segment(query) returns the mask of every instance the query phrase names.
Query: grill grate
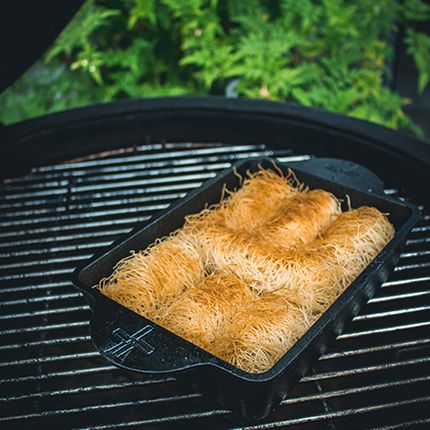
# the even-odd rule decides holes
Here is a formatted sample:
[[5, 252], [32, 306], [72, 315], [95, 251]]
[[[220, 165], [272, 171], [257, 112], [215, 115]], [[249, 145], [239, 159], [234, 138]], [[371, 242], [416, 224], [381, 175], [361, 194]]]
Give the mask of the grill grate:
[[[136, 223], [146, 220], [238, 159], [253, 156], [273, 156], [290, 161], [308, 159], [307, 155], [297, 156], [287, 151], [275, 152], [264, 146], [231, 146], [219, 144], [158, 144], [131, 148], [37, 169], [25, 177], [7, 181], [0, 189], [0, 292], [1, 302], [0, 325], [0, 376], [1, 428], [105, 429], [110, 428], [143, 428], [172, 429], [181, 424], [190, 429], [267, 429], [272, 428], [317, 429], [344, 429], [363, 428], [394, 429], [414, 426], [427, 428], [430, 423], [429, 403], [430, 355], [430, 218], [424, 207], [422, 220], [411, 233], [399, 263], [391, 277], [315, 366], [314, 371], [302, 379], [282, 404], [266, 421], [253, 425], [240, 422], [228, 412], [212, 405], [189, 387], [170, 377], [144, 376], [110, 366], [94, 349], [88, 334], [90, 312], [81, 295], [74, 290], [69, 277], [75, 267], [132, 229]], [[397, 190], [386, 190], [395, 195]]]

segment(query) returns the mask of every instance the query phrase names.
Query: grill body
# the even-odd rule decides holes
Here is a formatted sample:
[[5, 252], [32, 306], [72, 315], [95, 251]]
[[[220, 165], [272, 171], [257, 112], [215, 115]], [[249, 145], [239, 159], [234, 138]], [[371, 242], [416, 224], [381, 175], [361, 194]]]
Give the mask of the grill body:
[[[111, 104], [54, 115], [2, 129], [3, 175], [7, 178], [1, 187], [0, 263], [1, 267], [0, 355], [2, 428], [177, 428], [180, 424], [189, 428], [305, 428], [326, 429], [428, 427], [430, 420], [429, 407], [430, 245], [429, 196], [420, 185], [430, 183], [430, 157], [428, 147], [414, 139], [380, 127], [325, 112], [283, 104], [214, 99], [160, 99]], [[139, 222], [144, 221], [237, 160], [253, 156], [270, 156], [291, 162], [324, 156], [347, 159], [368, 167], [383, 180], [387, 193], [409, 200], [421, 207], [423, 217], [409, 235], [399, 262], [389, 279], [269, 418], [258, 424], [243, 423], [230, 413], [195, 392], [186, 380], [133, 373], [110, 365], [95, 351], [88, 333], [89, 309], [83, 298], [72, 286], [71, 275], [75, 267], [131, 230]]]

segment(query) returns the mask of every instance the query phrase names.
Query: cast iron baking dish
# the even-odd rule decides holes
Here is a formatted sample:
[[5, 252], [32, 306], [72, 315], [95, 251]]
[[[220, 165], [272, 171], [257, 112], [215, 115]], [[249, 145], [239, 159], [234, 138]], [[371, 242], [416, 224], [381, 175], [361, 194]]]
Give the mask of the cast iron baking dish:
[[173, 374], [178, 378], [184, 377], [201, 393], [216, 399], [221, 406], [248, 420], [259, 420], [268, 416], [303, 375], [307, 373], [314, 361], [325, 352], [329, 342], [342, 332], [345, 326], [374, 294], [377, 288], [386, 280], [398, 260], [407, 235], [420, 216], [418, 208], [406, 202], [385, 195], [382, 184], [378, 177], [362, 166], [343, 160], [318, 158], [288, 164], [276, 161], [277, 166], [286, 174], [290, 167], [298, 179], [313, 189], [320, 188], [331, 192], [343, 201], [349, 200], [353, 208], [364, 205], [373, 206], [387, 214], [396, 231], [395, 236], [380, 253], [318, 320], [270, 370], [260, 374], [248, 373], [224, 361], [108, 298], [93, 287], [103, 278], [109, 276], [118, 261], [130, 255], [130, 251], [144, 249], [158, 238], [165, 236], [182, 226], [187, 215], [199, 212], [208, 205], [219, 202], [225, 185], [230, 190], [240, 187], [240, 180], [234, 169], [244, 178], [248, 170], [253, 172], [261, 168], [273, 170], [273, 160], [266, 158], [252, 158], [240, 162], [220, 174], [135, 229], [123, 240], [112, 245], [102, 254], [94, 257], [83, 267], [74, 271], [73, 280], [76, 288], [83, 293], [92, 311], [90, 329], [93, 342], [100, 353], [113, 364], [129, 370], [154, 374]]

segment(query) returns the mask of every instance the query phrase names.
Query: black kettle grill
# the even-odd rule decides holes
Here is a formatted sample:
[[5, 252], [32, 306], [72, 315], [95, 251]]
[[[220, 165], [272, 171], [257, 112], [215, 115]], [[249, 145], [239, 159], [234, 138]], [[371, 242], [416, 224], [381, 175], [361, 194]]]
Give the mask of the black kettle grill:
[[[430, 180], [430, 151], [427, 143], [393, 130], [336, 114], [291, 104], [237, 99], [194, 97], [122, 101], [67, 111], [0, 128], [1, 171], [0, 252], [1, 411], [1, 428], [109, 429], [114, 428], [266, 429], [271, 428], [313, 429], [374, 429], [427, 428], [429, 424], [430, 300], [430, 195], [426, 190]], [[195, 390], [190, 381], [170, 375], [142, 374], [110, 364], [96, 351], [89, 334], [90, 307], [72, 285], [72, 272], [83, 263], [132, 231], [140, 223], [146, 223], [237, 161], [266, 156], [290, 164], [327, 158], [339, 159], [364, 166], [379, 177], [388, 196], [419, 206], [422, 217], [405, 239], [405, 247], [388, 279], [355, 317], [268, 417], [256, 423], [246, 421]]]

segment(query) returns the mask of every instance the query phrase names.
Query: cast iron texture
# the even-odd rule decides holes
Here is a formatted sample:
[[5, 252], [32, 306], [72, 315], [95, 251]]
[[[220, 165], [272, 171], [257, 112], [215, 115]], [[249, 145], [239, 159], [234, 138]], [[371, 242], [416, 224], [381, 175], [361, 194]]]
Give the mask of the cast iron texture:
[[74, 283], [77, 289], [83, 293], [92, 310], [91, 325], [91, 336], [96, 347], [105, 358], [114, 364], [129, 370], [148, 373], [173, 373], [178, 377], [192, 383], [198, 391], [217, 400], [221, 406], [231, 410], [239, 416], [248, 420], [259, 420], [268, 416], [300, 378], [305, 375], [318, 357], [324, 353], [329, 342], [342, 332], [346, 324], [354, 317], [382, 283], [386, 281], [392, 269], [397, 262], [407, 234], [420, 217], [419, 209], [410, 204], [384, 195], [381, 181], [370, 171], [352, 162], [334, 159], [313, 159], [298, 163], [285, 164], [277, 162], [277, 166], [285, 173], [291, 168], [299, 180], [313, 189], [322, 188], [331, 192], [344, 201], [349, 199], [352, 207], [367, 205], [376, 207], [388, 215], [397, 232], [393, 239], [324, 314], [284, 356], [280, 361], [267, 372], [259, 374], [250, 374], [231, 365], [109, 299], [92, 287], [104, 277], [109, 276], [117, 262], [130, 254], [131, 250], [144, 249], [158, 238], [165, 236], [182, 226], [186, 215], [199, 212], [207, 205], [219, 202], [224, 185], [231, 190], [240, 186], [240, 180], [234, 169], [243, 176], [260, 168], [273, 168], [273, 159], [258, 158], [243, 161], [224, 171], [143, 225], [139, 226], [123, 240], [114, 244], [104, 254], [93, 257], [84, 267], [74, 271]]

